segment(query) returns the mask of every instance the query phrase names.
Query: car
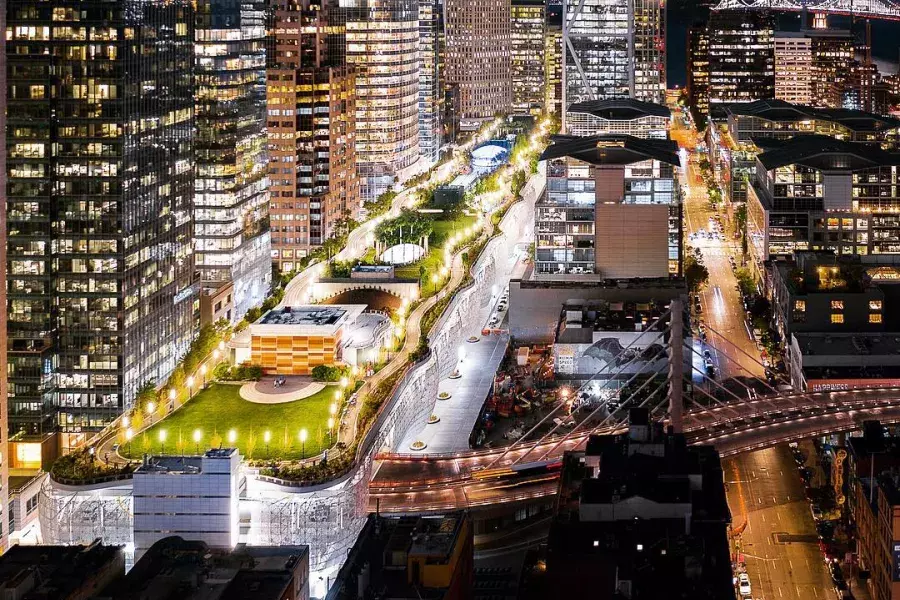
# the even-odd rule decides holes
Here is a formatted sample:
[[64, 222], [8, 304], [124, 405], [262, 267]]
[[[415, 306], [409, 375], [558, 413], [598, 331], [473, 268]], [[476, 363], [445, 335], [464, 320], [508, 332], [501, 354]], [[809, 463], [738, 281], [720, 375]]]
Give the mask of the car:
[[111, 450], [114, 452], [118, 451], [118, 450], [120, 446], [118, 443], [116, 443], [112, 445]]
[[749, 577], [746, 573], [739, 573], [739, 591], [742, 596], [749, 596], [751, 593], [751, 586], [750, 582]]

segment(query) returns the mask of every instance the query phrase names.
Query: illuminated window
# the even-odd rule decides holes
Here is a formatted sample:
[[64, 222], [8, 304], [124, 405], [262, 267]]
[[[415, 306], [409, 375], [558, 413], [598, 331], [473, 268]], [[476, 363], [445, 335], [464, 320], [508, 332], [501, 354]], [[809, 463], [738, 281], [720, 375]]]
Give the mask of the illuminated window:
[[843, 310], [844, 308], [844, 304], [843, 300], [832, 300], [831, 303], [831, 309], [834, 310]]
[[799, 312], [805, 312], [806, 308], [806, 305], [805, 300], [796, 300], [794, 305], [794, 309]]
[[882, 301], [878, 300], [870, 300], [869, 303], [869, 309], [874, 311], [878, 311], [882, 310]]
[[835, 314], [831, 314], [831, 323], [836, 324], [843, 324], [844, 322], [844, 315], [839, 313]]
[[882, 323], [882, 318], [883, 318], [881, 313], [873, 313], [869, 315], [869, 322], [873, 324], [878, 324]]

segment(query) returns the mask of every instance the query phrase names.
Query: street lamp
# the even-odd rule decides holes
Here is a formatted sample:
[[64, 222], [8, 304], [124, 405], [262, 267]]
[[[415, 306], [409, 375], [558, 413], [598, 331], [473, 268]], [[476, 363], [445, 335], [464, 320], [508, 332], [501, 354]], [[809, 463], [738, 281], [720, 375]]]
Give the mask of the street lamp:
[[266, 446], [266, 450], [267, 458], [269, 455], [269, 446], [271, 438], [271, 434], [269, 430], [265, 430], [264, 435], [264, 442]]
[[332, 403], [329, 408], [329, 412], [331, 416], [332, 416], [336, 415], [338, 408], [336, 403]]
[[299, 438], [301, 442], [301, 459], [305, 458], [305, 443], [309, 434], [305, 428], [300, 430], [299, 434]]
[[92, 463], [94, 460], [95, 453], [95, 449], [94, 447], [90, 447], [89, 449], [89, 453]]
[[174, 388], [170, 388], [168, 392], [168, 397], [171, 402], [173, 402], [173, 409], [174, 407], [174, 401], [175, 401], [177, 397], [177, 393], [175, 389]]
[[201, 383], [200, 387], [203, 388], [205, 387], [205, 376], [207, 372], [207, 367], [204, 363], [200, 368], [201, 379]]
[[335, 391], [334, 397], [337, 401], [341, 400], [342, 396], [342, 392], [339, 390], [337, 391]]
[[349, 381], [347, 377], [346, 376], [341, 378], [340, 382], [340, 386], [343, 390], [344, 389], [349, 385]]
[[193, 398], [193, 387], [195, 382], [193, 376], [189, 376], [186, 381], [186, 384], [188, 388], [189, 392], [189, 398]]
[[161, 429], [158, 434], [159, 440], [161, 444], [161, 454], [165, 454], [165, 443], [167, 436], [167, 432], [165, 429]]
[[218, 345], [218, 349], [223, 352], [224, 352], [225, 348], [225, 343], [223, 339], [222, 341], [220, 341]]
[[219, 358], [220, 354], [220, 351], [217, 349], [216, 348], [213, 352], [213, 356], [214, 362], [217, 362]]
[[237, 432], [235, 429], [231, 429], [228, 433], [228, 442], [232, 447], [235, 443], [237, 439]]
[[196, 445], [196, 451], [199, 456], [199, 444], [202, 438], [202, 432], [199, 428], [194, 430], [193, 435], [193, 439]]
[[147, 403], [147, 412], [151, 423], [156, 406], [155, 402], [151, 401]]
[[333, 429], [335, 424], [335, 420], [333, 417], [329, 417], [327, 423], [329, 434], [329, 442], [333, 441], [332, 440], [333, 434]]
[[128, 427], [125, 432], [126, 443], [128, 446], [129, 454], [131, 449], [130, 444], [133, 437], [134, 433], [131, 427]]

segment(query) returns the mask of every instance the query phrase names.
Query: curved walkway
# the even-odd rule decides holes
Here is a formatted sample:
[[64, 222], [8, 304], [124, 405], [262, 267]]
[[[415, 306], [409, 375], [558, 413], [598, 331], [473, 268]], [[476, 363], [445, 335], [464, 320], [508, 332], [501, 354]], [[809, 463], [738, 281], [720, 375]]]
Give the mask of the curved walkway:
[[[242, 385], [239, 391], [241, 398], [250, 402], [260, 404], [280, 404], [305, 399], [318, 393], [326, 387], [323, 383], [300, 381], [291, 381], [289, 378], [281, 388], [274, 387], [274, 378], [270, 378], [257, 382], [252, 382]], [[274, 391], [285, 389], [288, 391]]]

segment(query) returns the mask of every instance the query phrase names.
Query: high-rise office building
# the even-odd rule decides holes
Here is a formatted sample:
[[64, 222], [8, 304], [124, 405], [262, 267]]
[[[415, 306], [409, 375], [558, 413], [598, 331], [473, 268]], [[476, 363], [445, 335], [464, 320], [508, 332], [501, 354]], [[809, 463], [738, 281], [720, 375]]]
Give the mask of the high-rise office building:
[[232, 300], [225, 309], [226, 318], [233, 322], [239, 321], [249, 308], [262, 302], [271, 284], [271, 250], [268, 215], [267, 142], [266, 136], [265, 5], [263, 0], [235, 3], [228, 0], [198, 0], [197, 5], [195, 60], [195, 103], [197, 134], [195, 145], [196, 169], [194, 203], [196, 264], [200, 273], [203, 293], [218, 296], [229, 287]]
[[448, 83], [456, 86], [459, 98], [460, 128], [464, 130], [477, 129], [482, 122], [493, 119], [496, 114], [509, 112], [512, 99], [510, 64], [510, 0], [445, 0], [446, 46], [446, 75]]
[[342, 22], [346, 22], [346, 61], [356, 74], [356, 158], [361, 194], [364, 200], [372, 200], [399, 180], [406, 179], [410, 169], [419, 159], [419, 0], [342, 0], [340, 8]]
[[518, 114], [539, 113], [543, 110], [545, 99], [547, 58], [544, 53], [546, 40], [546, 13], [544, 0], [511, 0], [510, 36], [512, 95], [512, 110]]
[[803, 34], [811, 40], [812, 70], [811, 101], [814, 106], [837, 108], [841, 106], [841, 94], [844, 84], [849, 76], [851, 64], [854, 56], [853, 37], [849, 30], [816, 28], [809, 30], [805, 30]]
[[283, 271], [295, 270], [299, 260], [333, 234], [337, 222], [344, 216], [357, 217], [360, 207], [359, 184], [356, 171], [356, 88], [354, 75], [344, 62], [345, 29], [333, 0], [311, 3], [280, 0], [270, 9], [270, 18], [266, 76], [268, 112], [267, 129], [268, 139], [272, 260]]
[[[8, 441], [9, 437], [7, 416], [8, 408], [7, 370], [0, 371], [0, 448], [8, 450], [0, 454], [0, 523], [9, 523], [9, 487], [8, 483], [9, 467]], [[6, 143], [1, 143], [0, 148], [0, 281], [6, 281], [6, 194], [7, 182], [6, 159]], [[7, 364], [7, 298], [6, 285], [0, 285], [0, 358], [1, 364]], [[6, 90], [6, 38], [5, 33], [0, 40], [0, 90]], [[0, 93], [0, 132], [6, 132], [6, 109], [7, 99], [5, 93]], [[10, 527], [0, 527], [0, 552], [5, 552], [8, 546]], [[6, 32], [6, 10], [0, 10], [0, 32]]]
[[775, 98], [787, 102], [805, 105], [812, 105], [813, 68], [812, 51], [812, 40], [801, 32], [776, 32], [774, 37], [775, 59]]
[[94, 4], [62, 5], [31, 0], [8, 1], [8, 168], [7, 233], [9, 371], [12, 387], [10, 415], [13, 466], [37, 466], [57, 452], [54, 433], [60, 431], [63, 450], [82, 442], [90, 431], [100, 430], [132, 403], [139, 385], [164, 379], [188, 347], [194, 334], [198, 286], [193, 255], [194, 131], [194, 9], [189, 0], [173, 0], [163, 3], [120, 0]]
[[689, 29], [687, 36], [688, 45], [687, 54], [687, 76], [686, 87], [688, 98], [688, 104], [692, 112], [693, 117], [701, 128], [707, 117], [709, 110], [709, 35], [706, 23], [692, 25]]
[[419, 143], [421, 155], [430, 165], [438, 161], [443, 140], [443, 129], [442, 120], [444, 109], [444, 95], [445, 91], [442, 50], [443, 38], [443, 27], [442, 4], [436, 0], [419, 0]]
[[665, 5], [658, 0], [566, 0], [563, 13], [564, 27], [563, 53], [564, 57], [564, 105], [590, 100], [620, 97], [630, 97], [662, 104], [665, 99]]
[[559, 115], [563, 113], [562, 107], [563, 89], [562, 47], [563, 41], [562, 30], [560, 26], [556, 25], [548, 19], [548, 25], [546, 30], [544, 50], [544, 71], [546, 79], [544, 107], [547, 112]]
[[711, 106], [724, 103], [745, 102], [774, 97], [775, 89], [775, 74], [773, 37], [774, 19], [769, 11], [755, 10], [724, 10], [711, 12], [709, 25], [709, 101]]

